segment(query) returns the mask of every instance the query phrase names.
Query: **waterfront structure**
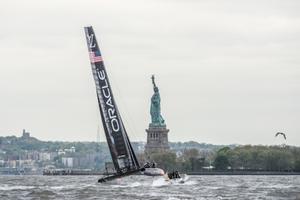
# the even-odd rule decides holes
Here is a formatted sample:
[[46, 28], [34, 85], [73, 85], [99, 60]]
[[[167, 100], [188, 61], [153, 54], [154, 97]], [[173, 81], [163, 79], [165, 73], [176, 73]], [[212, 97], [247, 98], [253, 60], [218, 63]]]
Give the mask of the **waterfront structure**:
[[156, 87], [155, 78], [153, 74], [151, 78], [153, 86], [154, 93], [151, 98], [151, 104], [150, 108], [151, 122], [149, 125], [148, 129], [146, 129], [147, 135], [147, 142], [145, 146], [145, 153], [148, 157], [149, 155], [155, 152], [162, 152], [166, 151], [170, 149], [168, 142], [168, 135], [169, 129], [167, 129], [165, 121], [162, 116], [161, 113], [161, 109], [160, 102], [161, 100], [159, 90], [157, 86]]

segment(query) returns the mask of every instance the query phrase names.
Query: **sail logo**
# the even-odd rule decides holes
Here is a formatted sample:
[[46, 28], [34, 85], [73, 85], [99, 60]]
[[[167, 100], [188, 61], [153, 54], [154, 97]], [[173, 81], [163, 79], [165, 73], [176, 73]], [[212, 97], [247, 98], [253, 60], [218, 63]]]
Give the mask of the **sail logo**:
[[96, 44], [94, 38], [94, 34], [88, 35], [87, 33], [87, 38], [89, 46], [89, 48], [95, 48], [96, 46]]
[[118, 122], [117, 116], [117, 112], [114, 105], [113, 104], [110, 88], [107, 81], [104, 70], [101, 70], [101, 72], [98, 68], [97, 73], [97, 77], [103, 82], [103, 86], [102, 84], [101, 88], [104, 99], [105, 104], [108, 106], [107, 112], [109, 121], [113, 131], [117, 133], [120, 129], [119, 120]]

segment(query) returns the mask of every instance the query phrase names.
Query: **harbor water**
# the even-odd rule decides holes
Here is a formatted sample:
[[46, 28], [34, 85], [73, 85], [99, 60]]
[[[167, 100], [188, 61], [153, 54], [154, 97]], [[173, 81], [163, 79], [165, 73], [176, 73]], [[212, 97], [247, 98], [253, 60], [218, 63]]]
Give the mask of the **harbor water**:
[[84, 199], [131, 200], [135, 199], [152, 200], [160, 200], [195, 199], [249, 199], [300, 199], [300, 176], [190, 176], [184, 184], [180, 183], [173, 183], [167, 182], [161, 177], [131, 176], [102, 184], [97, 182], [98, 176], [0, 176], [0, 200], [35, 199], [71, 199], [69, 200]]

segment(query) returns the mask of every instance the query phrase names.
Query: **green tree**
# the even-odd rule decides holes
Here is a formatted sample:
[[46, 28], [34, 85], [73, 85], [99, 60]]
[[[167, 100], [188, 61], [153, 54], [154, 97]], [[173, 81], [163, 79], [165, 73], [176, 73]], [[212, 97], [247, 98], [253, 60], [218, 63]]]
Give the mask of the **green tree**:
[[295, 160], [294, 165], [294, 170], [298, 172], [300, 172], [300, 158], [299, 160]]
[[224, 147], [217, 151], [217, 154], [215, 158], [214, 163], [215, 169], [220, 170], [224, 170], [228, 169], [229, 165], [230, 167], [229, 158], [230, 148], [228, 147]]
[[222, 153], [218, 153], [214, 161], [214, 163], [215, 169], [220, 170], [225, 170], [227, 169], [229, 165], [229, 161], [228, 157], [225, 153], [221, 152]]
[[156, 162], [158, 166], [165, 170], [170, 171], [175, 170], [176, 168], [176, 154], [173, 152], [164, 152], [162, 153], [156, 153], [152, 154], [151, 159], [152, 159]]

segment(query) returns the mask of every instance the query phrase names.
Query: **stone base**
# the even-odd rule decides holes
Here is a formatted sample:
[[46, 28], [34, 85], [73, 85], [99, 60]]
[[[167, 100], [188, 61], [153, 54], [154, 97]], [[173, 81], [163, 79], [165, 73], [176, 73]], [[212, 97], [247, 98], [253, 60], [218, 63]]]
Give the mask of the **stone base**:
[[153, 124], [149, 124], [149, 128], [147, 130], [146, 128], [147, 136], [147, 143], [145, 147], [145, 154], [149, 155], [150, 154], [157, 152], [161, 152], [168, 151], [170, 148], [168, 142], [168, 135], [169, 129], [166, 128], [166, 125], [162, 125], [158, 126]]

